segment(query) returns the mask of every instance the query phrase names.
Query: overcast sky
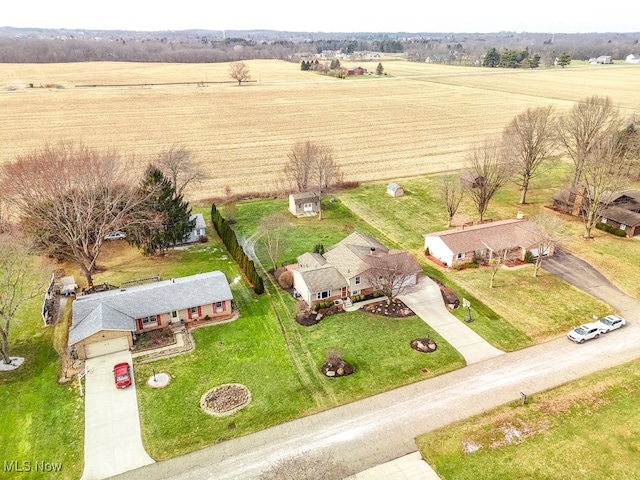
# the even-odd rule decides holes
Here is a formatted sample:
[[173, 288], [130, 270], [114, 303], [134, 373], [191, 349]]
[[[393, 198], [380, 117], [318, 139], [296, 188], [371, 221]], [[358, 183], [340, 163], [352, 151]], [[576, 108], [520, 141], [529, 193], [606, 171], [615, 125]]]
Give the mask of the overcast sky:
[[261, 29], [288, 31], [325, 32], [494, 32], [500, 31], [569, 33], [584, 32], [639, 32], [638, 5], [634, 0], [611, 0], [597, 5], [563, 0], [541, 0], [526, 2], [499, 0], [457, 0], [385, 0], [381, 2], [350, 0], [301, 1], [297, 0], [104, 0], [5, 0], [0, 10], [0, 26], [79, 29], [134, 30], [146, 31], [196, 29], [221, 30], [238, 30]]

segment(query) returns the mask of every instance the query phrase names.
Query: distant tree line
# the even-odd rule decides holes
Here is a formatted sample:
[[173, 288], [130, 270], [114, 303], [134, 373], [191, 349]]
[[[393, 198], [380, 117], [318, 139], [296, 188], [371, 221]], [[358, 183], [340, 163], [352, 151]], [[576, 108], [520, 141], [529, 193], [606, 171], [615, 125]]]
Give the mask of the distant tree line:
[[638, 46], [640, 33], [601, 33], [579, 34], [514, 33], [510, 32], [479, 34], [452, 34], [330, 33], [316, 34], [304, 32], [235, 31], [227, 37], [220, 31], [192, 30], [174, 32], [141, 32], [20, 29], [0, 27], [0, 63], [33, 63], [107, 61], [202, 63], [228, 62], [255, 59], [279, 59], [297, 62], [325, 51], [332, 51], [349, 56], [366, 51], [385, 53], [404, 53], [409, 60], [470, 65], [479, 65], [486, 53], [492, 49], [508, 54], [506, 61], [514, 52], [516, 56], [530, 50], [529, 59], [538, 55], [543, 60], [555, 52], [568, 52], [575, 60], [607, 55], [620, 60], [631, 53], [640, 53]]

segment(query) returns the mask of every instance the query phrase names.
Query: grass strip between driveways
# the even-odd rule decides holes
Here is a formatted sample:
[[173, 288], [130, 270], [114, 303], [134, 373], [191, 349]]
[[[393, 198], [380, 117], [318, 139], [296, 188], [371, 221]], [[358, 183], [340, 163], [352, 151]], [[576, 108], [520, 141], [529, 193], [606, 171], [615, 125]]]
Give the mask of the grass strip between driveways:
[[640, 361], [636, 361], [600, 372], [547, 391], [529, 396], [525, 406], [516, 401], [418, 437], [417, 442], [423, 456], [443, 480], [508, 480], [516, 478], [529, 479], [563, 480], [569, 478], [588, 480], [614, 479], [629, 480], [640, 478], [640, 464], [637, 459], [640, 448], [640, 409], [636, 408], [640, 387]]

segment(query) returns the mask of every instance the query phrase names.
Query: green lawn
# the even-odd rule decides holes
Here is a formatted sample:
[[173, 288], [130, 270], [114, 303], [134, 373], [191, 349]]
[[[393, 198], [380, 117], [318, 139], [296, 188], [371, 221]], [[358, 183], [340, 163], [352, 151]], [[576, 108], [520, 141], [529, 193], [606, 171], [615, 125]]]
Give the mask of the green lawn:
[[[562, 480], [570, 477], [585, 480], [616, 479], [640, 479], [640, 464], [637, 460], [640, 447], [640, 411], [637, 407], [637, 399], [640, 388], [640, 361], [634, 361], [625, 365], [591, 375], [586, 378], [529, 397], [525, 406], [517, 401], [418, 437], [417, 443], [424, 458], [444, 480], [490, 480], [531, 479]], [[479, 449], [471, 453], [463, 453], [463, 445], [475, 448]], [[520, 439], [513, 435], [518, 432]]]
[[[240, 318], [234, 322], [195, 330], [196, 351], [170, 359], [135, 365], [144, 442], [150, 454], [157, 459], [167, 458], [211, 444], [455, 369], [463, 365], [462, 357], [417, 318], [388, 319], [357, 312], [327, 317], [317, 325], [303, 328], [294, 321], [295, 301], [267, 280], [265, 294], [257, 298], [244, 282], [241, 273], [211, 231], [209, 242], [185, 250], [173, 250], [164, 258], [145, 258], [121, 241], [106, 244], [93, 282], [118, 284], [123, 281], [155, 275], [168, 278], [221, 269], [230, 281]], [[290, 230], [278, 263], [289, 263], [321, 242], [327, 248], [356, 230], [374, 236], [390, 246], [413, 250], [428, 274], [455, 289], [461, 297], [471, 300], [472, 328], [498, 348], [510, 351], [563, 334], [573, 325], [608, 311], [606, 306], [544, 272], [534, 280], [531, 268], [498, 271], [494, 288], [489, 290], [489, 269], [447, 271], [428, 263], [422, 254], [422, 233], [445, 228], [444, 214], [433, 194], [433, 177], [403, 180], [406, 196], [394, 199], [385, 194], [385, 184], [366, 185], [325, 198], [323, 220], [290, 217]], [[82, 472], [84, 407], [75, 383], [58, 386], [59, 361], [52, 344], [66, 341], [66, 325], [44, 329], [39, 313], [41, 299], [36, 299], [23, 309], [11, 333], [12, 354], [26, 357], [26, 363], [18, 371], [0, 374], [0, 439], [7, 461], [46, 461], [64, 464], [58, 478], [78, 478]], [[595, 233], [595, 241], [580, 241], [575, 232], [566, 243], [632, 293], [638, 291], [637, 269], [640, 264], [640, 242]], [[528, 218], [542, 210], [564, 178], [565, 167], [560, 163], [549, 175], [536, 181], [527, 206], [516, 206], [517, 192], [513, 186], [498, 194], [487, 215], [505, 219], [522, 210]], [[209, 388], [227, 382], [241, 382], [249, 388], [254, 399], [248, 407], [231, 417], [220, 419], [206, 415], [198, 406], [200, 396]], [[241, 236], [252, 237], [261, 218], [274, 211], [288, 214], [285, 200], [254, 200], [220, 207], [234, 213], [234, 228]], [[328, 350], [339, 350], [357, 369], [347, 378], [326, 378], [319, 372]], [[440, 344], [436, 354], [419, 354], [409, 347], [410, 340], [428, 333]], [[172, 381], [166, 389], [149, 389], [144, 382], [156, 370], [171, 373]], [[271, 268], [259, 240], [255, 249], [265, 269]], [[467, 203], [462, 206], [462, 216], [473, 217], [473, 207]], [[468, 315], [465, 308], [453, 312], [461, 321]], [[209, 207], [194, 208], [209, 220]], [[78, 271], [69, 265], [66, 272], [82, 280]]]
[[[83, 400], [79, 395], [77, 382], [59, 385], [57, 381], [61, 374], [59, 357], [52, 345], [66, 335], [66, 323], [53, 327], [44, 327], [39, 311], [42, 300], [39, 296], [20, 309], [10, 331], [10, 355], [24, 357], [26, 361], [18, 370], [0, 373], [0, 443], [2, 451], [0, 462], [10, 462], [16, 461], [25, 470], [23, 462], [30, 462], [32, 470], [28, 473], [12, 474], [16, 477], [73, 479], [81, 476], [83, 466], [84, 428], [84, 415]], [[36, 462], [44, 462], [62, 465], [58, 474], [36, 471]], [[5, 471], [3, 463], [0, 467], [5, 472], [2, 478], [8, 478], [12, 475]]]

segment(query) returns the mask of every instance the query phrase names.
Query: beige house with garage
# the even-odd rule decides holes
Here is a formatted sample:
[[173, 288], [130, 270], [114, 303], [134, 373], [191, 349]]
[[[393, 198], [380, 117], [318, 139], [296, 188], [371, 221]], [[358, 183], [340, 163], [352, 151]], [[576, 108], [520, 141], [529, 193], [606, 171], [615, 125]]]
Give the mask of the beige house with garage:
[[72, 325], [69, 331], [69, 351], [73, 357], [81, 359], [89, 358], [134, 348], [137, 336], [152, 330], [192, 324], [194, 322], [209, 320], [223, 320], [233, 317], [233, 298], [226, 276], [221, 272], [215, 271], [195, 275], [80, 296], [75, 299], [72, 307]]

